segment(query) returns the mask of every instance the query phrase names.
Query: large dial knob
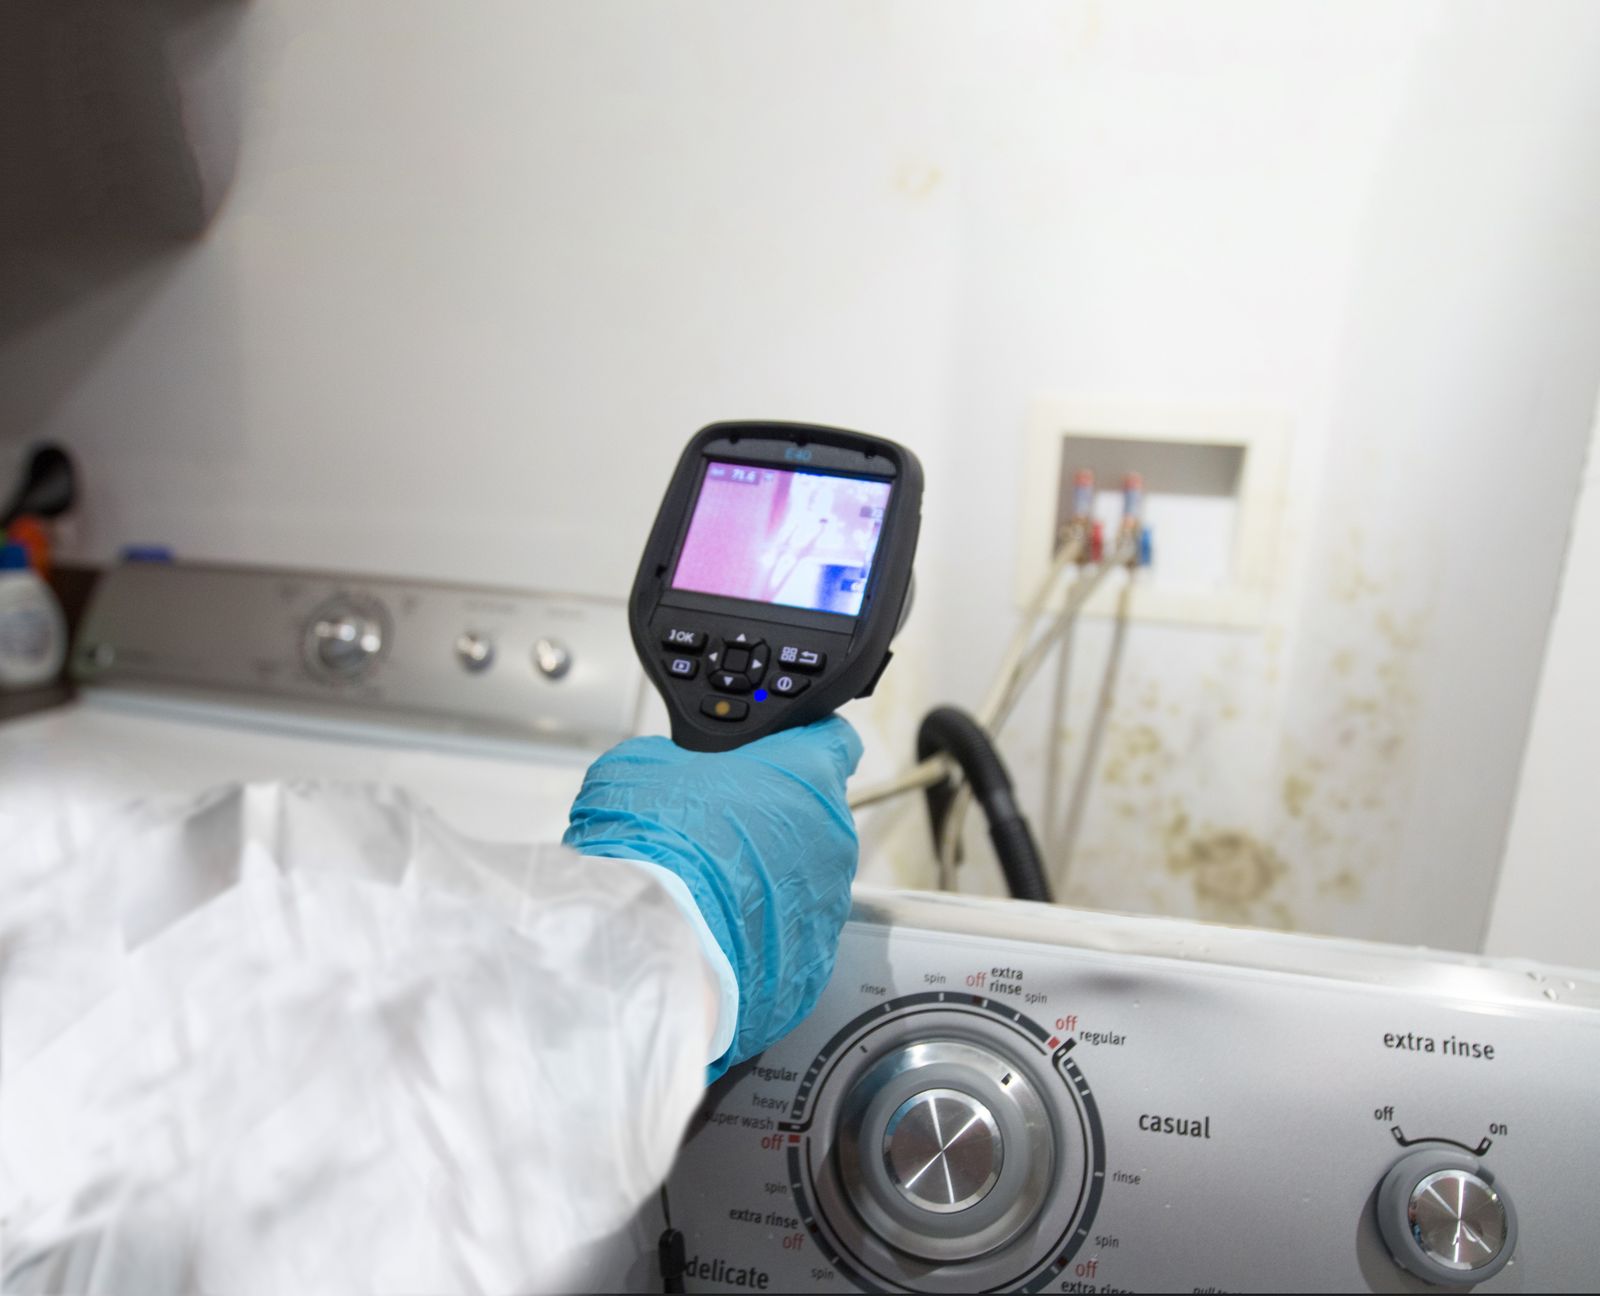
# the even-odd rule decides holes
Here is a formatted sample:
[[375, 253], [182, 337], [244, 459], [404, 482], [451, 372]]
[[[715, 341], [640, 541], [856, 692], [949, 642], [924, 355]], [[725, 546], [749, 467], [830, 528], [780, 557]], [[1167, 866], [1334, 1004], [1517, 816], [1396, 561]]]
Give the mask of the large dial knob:
[[923, 1090], [906, 1099], [890, 1118], [883, 1135], [883, 1154], [890, 1180], [908, 1201], [921, 1208], [941, 1215], [962, 1211], [980, 1201], [996, 1183], [1004, 1160], [1004, 1142], [994, 1115], [979, 1099], [957, 1089], [936, 1088]]
[[1074, 1047], [1008, 1003], [934, 989], [874, 1003], [830, 1037], [805, 1073], [782, 1131], [788, 1135], [787, 1166], [797, 1208], [820, 1253], [861, 1290], [912, 1291], [948, 1296], [975, 1291], [1058, 1290], [1073, 1256], [1089, 1241], [1105, 1178], [1104, 1148], [1097, 1103], [1073, 1056]]
[[388, 631], [387, 618], [381, 605], [373, 601], [340, 598], [323, 605], [310, 619], [305, 633], [305, 652], [309, 665], [319, 673], [346, 681], [361, 679], [373, 666], [385, 650]]
[[838, 1146], [840, 1180], [856, 1212], [879, 1237], [901, 1251], [931, 1261], [961, 1261], [986, 1254], [1010, 1242], [1036, 1217], [1049, 1192], [1055, 1154], [1054, 1130], [1044, 1103], [1025, 1070], [996, 1052], [962, 1039], [934, 1039], [895, 1050], [860, 1077], [842, 1106]]
[[1395, 1261], [1417, 1277], [1439, 1285], [1474, 1285], [1498, 1273], [1511, 1259], [1516, 1239], [1516, 1214], [1504, 1189], [1480, 1162], [1468, 1154], [1424, 1148], [1402, 1158], [1390, 1171], [1380, 1187], [1377, 1204], [1380, 1230]]

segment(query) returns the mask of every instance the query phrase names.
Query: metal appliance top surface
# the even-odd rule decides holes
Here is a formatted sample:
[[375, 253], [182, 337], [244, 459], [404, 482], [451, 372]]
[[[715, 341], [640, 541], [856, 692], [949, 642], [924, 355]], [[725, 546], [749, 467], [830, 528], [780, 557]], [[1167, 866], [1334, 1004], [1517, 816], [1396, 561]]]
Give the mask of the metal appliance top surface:
[[1220, 925], [1193, 920], [1098, 912], [1009, 900], [931, 892], [907, 892], [857, 886], [851, 921], [874, 927], [942, 933], [953, 939], [982, 943], [1023, 942], [1095, 952], [1121, 959], [1177, 961], [1203, 966], [1302, 975], [1506, 1006], [1600, 1008], [1600, 975], [1591, 970], [1555, 967], [1528, 960], [1494, 958], [1426, 948]]

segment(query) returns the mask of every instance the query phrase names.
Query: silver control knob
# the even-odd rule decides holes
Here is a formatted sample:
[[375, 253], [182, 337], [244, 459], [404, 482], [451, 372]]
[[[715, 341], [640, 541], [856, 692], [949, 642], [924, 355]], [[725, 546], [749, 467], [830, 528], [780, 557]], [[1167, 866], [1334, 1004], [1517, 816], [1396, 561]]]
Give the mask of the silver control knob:
[[982, 1199], [998, 1180], [1004, 1156], [1003, 1140], [993, 1113], [975, 1097], [953, 1089], [928, 1089], [907, 1099], [891, 1116], [884, 1131], [884, 1158], [891, 1182], [913, 1205], [940, 1214], [965, 1210]]
[[886, 1055], [858, 1078], [840, 1106], [836, 1151], [839, 1182], [856, 1215], [876, 1237], [903, 1254], [925, 1261], [956, 1263], [987, 1255], [1011, 1243], [1036, 1218], [1048, 1195], [1061, 1154], [1057, 1130], [1029, 1069], [999, 1050], [961, 1038], [933, 1039], [909, 1044]]
[[533, 650], [533, 659], [536, 669], [548, 679], [557, 680], [566, 675], [571, 668], [572, 658], [570, 651], [561, 641], [547, 637], [538, 639]]
[[387, 620], [380, 605], [340, 599], [327, 604], [310, 618], [305, 637], [305, 649], [308, 662], [316, 671], [345, 681], [357, 680], [369, 672], [386, 648]]
[[484, 635], [469, 631], [461, 634], [456, 640], [455, 649], [458, 660], [466, 670], [476, 673], [486, 669], [494, 662], [495, 648], [493, 640]]
[[1510, 1261], [1516, 1240], [1516, 1215], [1506, 1194], [1480, 1162], [1469, 1155], [1427, 1149], [1409, 1154], [1392, 1168], [1378, 1191], [1379, 1228], [1396, 1262], [1416, 1276], [1437, 1285], [1477, 1284], [1499, 1272]]
[[1424, 1252], [1452, 1271], [1471, 1273], [1497, 1258], [1505, 1245], [1507, 1218], [1496, 1190], [1477, 1176], [1462, 1170], [1445, 1170], [1426, 1177], [1411, 1194], [1408, 1213], [1415, 1241]]

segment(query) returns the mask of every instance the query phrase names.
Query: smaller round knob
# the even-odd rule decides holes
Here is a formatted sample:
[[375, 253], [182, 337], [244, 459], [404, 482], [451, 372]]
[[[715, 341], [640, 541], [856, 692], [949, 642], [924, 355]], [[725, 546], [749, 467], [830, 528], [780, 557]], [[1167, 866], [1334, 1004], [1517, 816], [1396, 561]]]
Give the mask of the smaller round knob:
[[1504, 1246], [1507, 1230], [1506, 1213], [1498, 1195], [1488, 1183], [1468, 1171], [1450, 1169], [1426, 1176], [1409, 1197], [1408, 1216], [1414, 1240], [1423, 1252], [1448, 1269], [1469, 1274], [1494, 1261]]
[[470, 631], [460, 635], [456, 641], [455, 649], [458, 659], [464, 668], [475, 673], [485, 670], [492, 664], [495, 654], [494, 642], [486, 636]]
[[100, 641], [85, 646], [81, 651], [80, 658], [85, 668], [96, 671], [107, 670], [116, 663], [116, 649], [112, 643]]
[[966, 1210], [986, 1196], [999, 1177], [1003, 1160], [1003, 1142], [995, 1117], [985, 1105], [970, 1095], [953, 1089], [937, 1088], [915, 1094], [900, 1105], [886, 1124], [883, 1139], [884, 1160], [891, 1182], [909, 1202], [938, 1215]]
[[1416, 1276], [1437, 1285], [1474, 1285], [1491, 1277], [1510, 1261], [1516, 1240], [1516, 1215], [1507, 1195], [1481, 1163], [1467, 1155], [1424, 1148], [1405, 1157], [1392, 1168], [1380, 1188], [1377, 1201], [1380, 1230], [1396, 1262]]
[[572, 664], [572, 657], [570, 651], [561, 641], [550, 638], [540, 638], [536, 643], [533, 650], [534, 664], [541, 674], [552, 680], [559, 679], [568, 673]]

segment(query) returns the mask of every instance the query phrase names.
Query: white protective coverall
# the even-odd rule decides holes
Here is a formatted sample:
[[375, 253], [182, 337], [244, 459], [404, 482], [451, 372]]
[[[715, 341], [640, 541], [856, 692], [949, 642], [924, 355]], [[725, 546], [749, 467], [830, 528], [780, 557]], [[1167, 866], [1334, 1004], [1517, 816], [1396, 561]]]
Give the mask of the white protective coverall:
[[705, 1063], [729, 1047], [732, 974], [679, 881], [651, 864], [580, 857], [559, 847], [474, 843], [398, 791], [309, 785], [239, 787], [97, 816], [0, 824], [0, 1289], [10, 1292], [428, 1293], [560, 1289], [575, 1282], [586, 1250], [621, 1227], [663, 1180], [704, 1085]]

